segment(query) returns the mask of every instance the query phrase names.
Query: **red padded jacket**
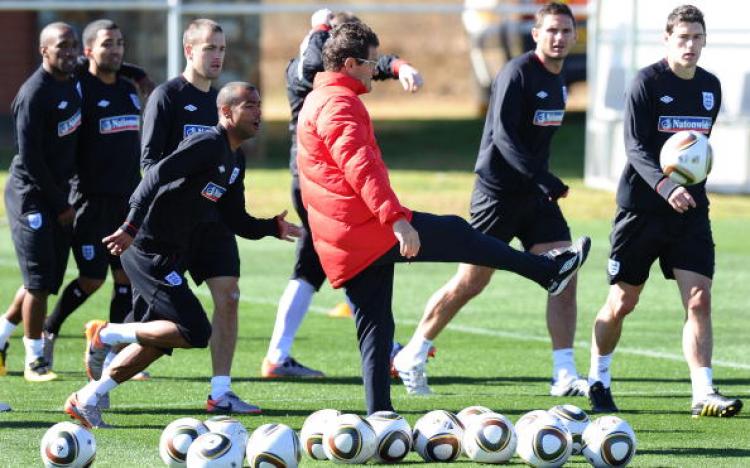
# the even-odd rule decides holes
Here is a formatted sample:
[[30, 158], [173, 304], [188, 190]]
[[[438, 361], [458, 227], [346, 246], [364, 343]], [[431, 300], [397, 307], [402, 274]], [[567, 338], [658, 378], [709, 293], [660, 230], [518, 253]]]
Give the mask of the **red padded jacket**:
[[345, 74], [336, 72], [320, 72], [315, 77], [313, 90], [307, 97], [300, 113], [297, 130], [299, 178], [303, 201], [308, 212], [312, 238], [323, 268], [332, 286], [338, 288], [362, 271], [391, 248], [397, 242], [391, 224], [401, 218], [411, 221], [411, 211], [400, 203], [390, 184], [387, 169], [376, 141], [370, 116], [358, 95], [368, 92], [363, 83]]

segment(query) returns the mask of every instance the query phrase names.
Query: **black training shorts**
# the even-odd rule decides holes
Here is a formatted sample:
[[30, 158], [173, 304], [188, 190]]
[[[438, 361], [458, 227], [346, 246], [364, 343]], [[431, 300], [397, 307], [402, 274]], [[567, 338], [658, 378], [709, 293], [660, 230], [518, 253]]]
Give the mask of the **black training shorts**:
[[104, 196], [84, 196], [79, 194], [75, 196], [74, 204], [76, 215], [73, 232], [72, 250], [80, 275], [84, 277], [104, 280], [110, 267], [114, 270], [122, 269], [119, 257], [110, 254], [102, 242], [103, 238], [111, 234], [122, 225], [127, 216], [129, 208], [127, 197]]
[[293, 177], [291, 192], [293, 205], [301, 221], [304, 228], [303, 232], [298, 239], [296, 243], [296, 257], [292, 279], [302, 279], [314, 287], [317, 292], [322, 285], [326, 281], [326, 276], [321, 264], [320, 259], [314, 248], [312, 237], [309, 224], [307, 211], [304, 207], [297, 177]]
[[240, 261], [237, 241], [235, 236], [224, 223], [218, 221], [199, 223], [191, 236], [187, 258], [187, 268], [196, 284], [200, 285], [204, 280], [217, 277], [240, 277]]

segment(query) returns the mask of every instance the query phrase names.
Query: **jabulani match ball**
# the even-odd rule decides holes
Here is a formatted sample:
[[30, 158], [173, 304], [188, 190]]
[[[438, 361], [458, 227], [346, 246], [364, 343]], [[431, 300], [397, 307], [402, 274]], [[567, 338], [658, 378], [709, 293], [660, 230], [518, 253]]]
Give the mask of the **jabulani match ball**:
[[563, 422], [570, 432], [573, 440], [573, 446], [572, 455], [580, 455], [582, 452], [582, 434], [590, 422], [589, 416], [580, 408], [574, 405], [566, 404], [552, 407], [548, 412], [557, 417]]
[[517, 429], [518, 442], [517, 449], [517, 454], [528, 464], [535, 467], [557, 467], [563, 465], [572, 454], [572, 437], [570, 432], [560, 419], [544, 411], [530, 423], [524, 425], [521, 429]]
[[491, 412], [479, 414], [472, 418], [464, 431], [463, 440], [463, 450], [470, 459], [483, 463], [505, 463], [514, 455], [517, 445], [517, 439], [514, 426], [508, 418], [498, 413]]
[[251, 468], [297, 468], [301, 457], [301, 452], [299, 439], [295, 431], [290, 427], [284, 424], [271, 423], [262, 425], [256, 429], [248, 439], [246, 450], [247, 460]]
[[368, 421], [355, 414], [341, 414], [327, 425], [323, 434], [323, 447], [326, 457], [335, 463], [354, 464], [363, 464], [375, 455], [377, 441], [374, 430]]
[[533, 410], [523, 414], [515, 424], [515, 428], [517, 435], [524, 430], [526, 426], [532, 423], [541, 416], [548, 414], [548, 412], [543, 410]]
[[300, 432], [300, 439], [303, 450], [312, 458], [318, 460], [326, 460], [327, 458], [323, 448], [323, 435], [326, 426], [341, 414], [338, 410], [330, 409], [323, 409], [314, 412], [307, 417]]
[[378, 462], [385, 463], [394, 463], [403, 460], [411, 450], [412, 446], [412, 431], [410, 426], [404, 418], [395, 412], [387, 411], [379, 411], [372, 414], [366, 418], [375, 431], [377, 446], [375, 454], [375, 458]]
[[463, 426], [454, 413], [443, 410], [434, 410], [425, 414], [415, 423], [413, 432], [414, 446], [415, 451], [427, 462], [451, 462], [458, 458], [462, 451]]
[[660, 164], [665, 175], [675, 182], [681, 185], [693, 185], [704, 181], [712, 169], [712, 149], [707, 137], [701, 133], [693, 130], [676, 132], [663, 145], [660, 154]]
[[241, 448], [241, 452], [244, 454], [248, 436], [248, 432], [244, 425], [240, 421], [225, 415], [211, 417], [204, 423], [210, 432], [220, 433], [225, 435], [232, 439], [233, 443]]
[[40, 454], [45, 467], [67, 467], [84, 468], [92, 465], [96, 455], [96, 442], [92, 433], [82, 426], [69, 422], [62, 422], [54, 425], [47, 430], [42, 439], [40, 447]]
[[458, 412], [456, 416], [463, 426], [465, 428], [469, 426], [470, 420], [477, 416], [485, 413], [489, 413], [493, 412], [491, 409], [484, 406], [478, 405], [474, 405], [465, 408]]
[[208, 432], [198, 437], [190, 446], [186, 459], [186, 465], [191, 468], [240, 468], [243, 466], [244, 452], [240, 444], [236, 443], [226, 434], [214, 432]]
[[583, 454], [589, 463], [596, 467], [623, 467], [628, 465], [636, 453], [637, 441], [632, 427], [624, 420], [616, 416], [603, 416], [591, 422], [583, 434]]
[[188, 450], [193, 441], [203, 434], [209, 432], [209, 429], [198, 419], [186, 417], [178, 419], [170, 423], [163, 431], [160, 438], [159, 449], [159, 453], [162, 460], [167, 466], [174, 467], [186, 467], [186, 458]]

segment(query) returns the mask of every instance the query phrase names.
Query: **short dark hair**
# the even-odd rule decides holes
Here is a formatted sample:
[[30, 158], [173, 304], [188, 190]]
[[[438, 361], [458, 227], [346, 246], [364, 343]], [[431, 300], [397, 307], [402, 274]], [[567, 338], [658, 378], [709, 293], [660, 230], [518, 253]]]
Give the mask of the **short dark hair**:
[[197, 39], [199, 33], [204, 30], [207, 30], [212, 33], [220, 32], [223, 33], [222, 27], [215, 21], [210, 19], [201, 18], [192, 21], [185, 30], [183, 34], [183, 47], [188, 44], [194, 44]]
[[549, 15], [564, 15], [569, 17], [573, 23], [574, 27], [576, 26], [576, 20], [569, 6], [565, 4], [557, 2], [551, 2], [542, 6], [535, 14], [535, 28], [539, 28], [542, 24], [545, 17]]
[[256, 86], [248, 82], [234, 81], [236, 82], [229, 82], [222, 87], [218, 93], [216, 104], [219, 109], [224, 106], [234, 106], [240, 102], [240, 90], [252, 91], [257, 90]]
[[361, 23], [361, 20], [351, 12], [345, 11], [335, 12], [332, 22], [333, 25], [338, 25], [346, 23]]
[[84, 30], [82, 36], [84, 47], [91, 47], [96, 38], [98, 31], [103, 30], [118, 30], [119, 28], [117, 24], [113, 21], [108, 19], [100, 19], [92, 22], [87, 25]]
[[673, 33], [674, 26], [681, 22], [688, 23], [699, 23], [702, 27], [705, 34], [706, 28], [703, 13], [696, 7], [692, 5], [682, 5], [675, 8], [668, 16], [665, 31], [669, 34]]
[[377, 35], [364, 23], [358, 22], [346, 23], [337, 26], [331, 30], [329, 39], [325, 43], [323, 49], [323, 60], [325, 71], [336, 71], [342, 68], [346, 59], [350, 57], [355, 58], [364, 59], [368, 58], [370, 47], [379, 47], [379, 41]]

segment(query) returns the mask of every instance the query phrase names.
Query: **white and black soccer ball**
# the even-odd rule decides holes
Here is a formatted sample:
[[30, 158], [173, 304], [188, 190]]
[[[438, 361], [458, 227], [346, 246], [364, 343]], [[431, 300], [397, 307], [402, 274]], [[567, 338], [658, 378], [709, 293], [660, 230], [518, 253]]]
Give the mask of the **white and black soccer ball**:
[[200, 436], [190, 445], [186, 459], [186, 465], [191, 468], [242, 468], [244, 459], [244, 451], [240, 445], [236, 443], [226, 434], [213, 432], [209, 432]]
[[251, 468], [297, 468], [301, 457], [301, 452], [299, 439], [295, 431], [290, 427], [284, 424], [271, 423], [262, 425], [254, 431], [248, 440], [246, 451], [246, 458]]
[[413, 441], [411, 428], [407, 421], [397, 413], [390, 411], [379, 411], [372, 414], [366, 418], [375, 431], [377, 446], [375, 454], [375, 458], [378, 462], [385, 463], [394, 463], [399, 462], [405, 458], [411, 450]]
[[209, 429], [198, 419], [186, 417], [178, 419], [170, 423], [163, 431], [160, 438], [159, 449], [160, 458], [167, 466], [174, 467], [186, 467], [186, 458], [188, 450], [193, 441], [203, 434], [209, 432]]
[[660, 152], [660, 164], [665, 175], [675, 182], [682, 185], [693, 185], [704, 181], [711, 170], [713, 157], [711, 146], [707, 137], [701, 133], [693, 130], [676, 132], [664, 144]]
[[609, 415], [598, 418], [590, 423], [583, 434], [583, 454], [589, 463], [596, 467], [624, 467], [630, 463], [636, 452], [637, 442], [635, 434], [631, 426], [624, 420], [616, 416]]
[[364, 464], [375, 455], [377, 441], [374, 430], [368, 421], [355, 414], [341, 414], [326, 426], [323, 436], [323, 447], [326, 457], [335, 463], [352, 464]]
[[69, 422], [62, 422], [54, 425], [47, 430], [42, 439], [40, 447], [40, 454], [45, 467], [61, 467], [82, 468], [92, 466], [96, 455], [96, 442], [92, 433], [82, 426]]
[[444, 410], [433, 410], [423, 416], [415, 423], [413, 432], [414, 446], [415, 451], [427, 462], [453, 462], [462, 452], [462, 439], [464, 430], [462, 425], [455, 414]]
[[590, 422], [588, 414], [575, 405], [566, 404], [552, 407], [548, 412], [557, 417], [566, 425], [571, 434], [573, 442], [573, 446], [572, 455], [581, 455], [583, 446], [582, 441], [582, 434]]
[[328, 425], [340, 415], [340, 411], [332, 409], [323, 409], [314, 412], [307, 417], [300, 432], [300, 439], [303, 450], [313, 459], [318, 460], [326, 460], [327, 458], [323, 448], [323, 434], [327, 425]]
[[490, 412], [476, 415], [472, 418], [464, 431], [463, 440], [463, 450], [470, 459], [483, 463], [504, 463], [511, 459], [517, 448], [517, 438], [514, 426], [508, 418], [498, 413]]
[[209, 430], [211, 432], [223, 434], [229, 437], [236, 446], [240, 447], [242, 453], [244, 454], [248, 437], [248, 432], [244, 425], [238, 420], [228, 416], [220, 415], [207, 419], [204, 424]]
[[536, 467], [558, 467], [564, 464], [572, 454], [572, 436], [563, 422], [558, 418], [544, 411], [531, 422], [524, 425], [521, 429], [517, 429], [518, 440], [517, 453], [527, 464]]
[[520, 417], [515, 424], [515, 428], [517, 435], [524, 431], [525, 428], [532, 423], [541, 416], [548, 414], [548, 412], [543, 410], [532, 410], [520, 416]]
[[473, 405], [465, 408], [458, 412], [456, 416], [463, 426], [465, 428], [469, 426], [470, 420], [479, 415], [487, 413], [492, 413], [493, 411], [489, 408], [479, 405]]

